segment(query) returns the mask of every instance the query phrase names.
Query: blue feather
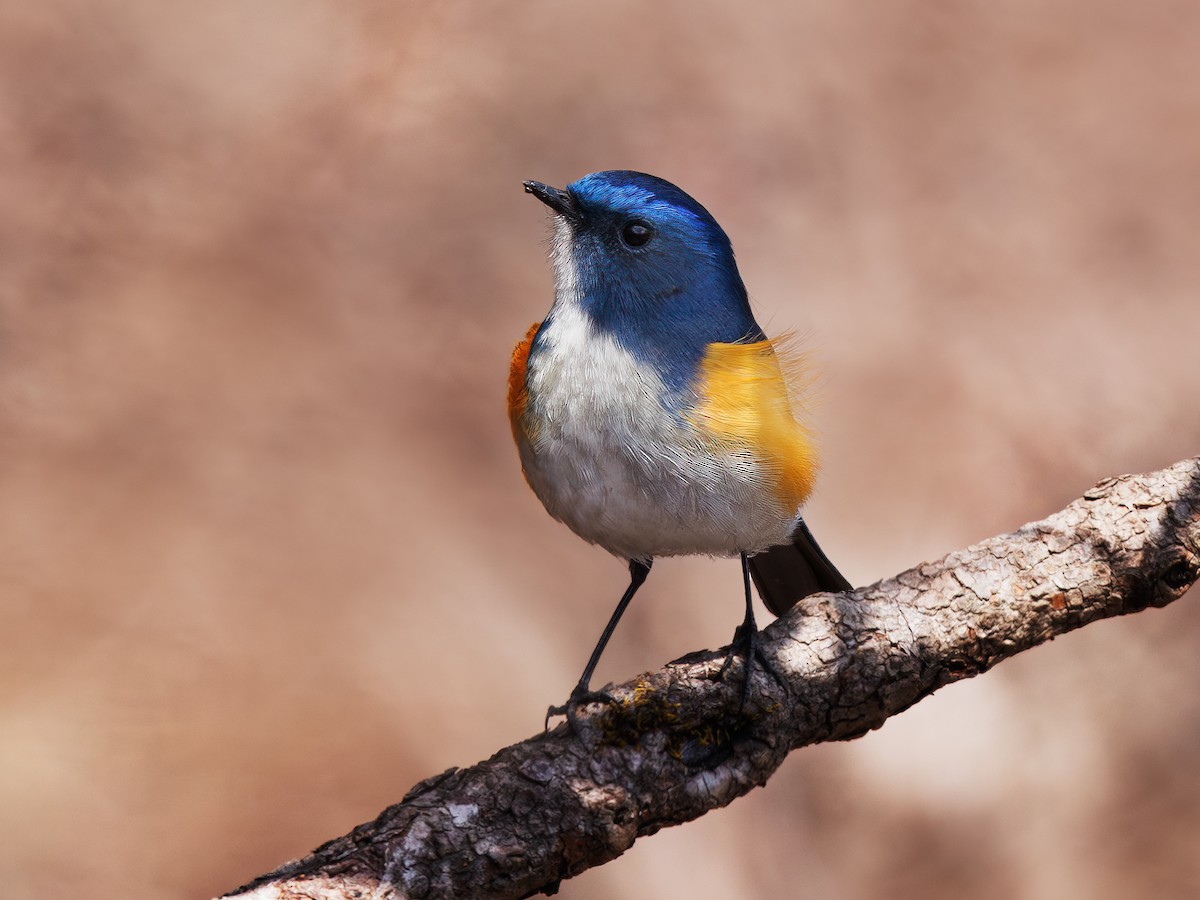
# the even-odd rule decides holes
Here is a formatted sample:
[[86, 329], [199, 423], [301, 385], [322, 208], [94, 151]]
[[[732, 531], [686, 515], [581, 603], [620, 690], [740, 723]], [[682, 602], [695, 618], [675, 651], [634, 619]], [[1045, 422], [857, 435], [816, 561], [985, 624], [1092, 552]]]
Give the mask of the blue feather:
[[[634, 171], [607, 171], [587, 175], [567, 187], [577, 214], [570, 222], [573, 232], [572, 251], [584, 310], [599, 329], [611, 334], [640, 361], [654, 367], [671, 389], [681, 392], [691, 387], [708, 343], [764, 339], [763, 333], [753, 316], [729, 239], [712, 215], [689, 195], [665, 180]], [[632, 247], [621, 239], [622, 228], [635, 220], [652, 228], [653, 236], [644, 246]]]

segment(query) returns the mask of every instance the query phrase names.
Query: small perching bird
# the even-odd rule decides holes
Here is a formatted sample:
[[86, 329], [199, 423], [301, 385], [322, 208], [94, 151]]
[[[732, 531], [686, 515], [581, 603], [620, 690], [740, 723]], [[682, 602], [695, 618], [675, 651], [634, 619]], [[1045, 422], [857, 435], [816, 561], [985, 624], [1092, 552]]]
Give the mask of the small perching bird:
[[608, 697], [588, 690], [592, 673], [620, 618], [657, 557], [695, 554], [741, 556], [746, 613], [730, 651], [745, 656], [743, 703], [758, 646], [750, 586], [752, 577], [768, 608], [778, 616], [811, 592], [849, 590], [850, 586], [815, 543], [799, 512], [816, 479], [817, 457], [807, 429], [797, 421], [778, 349], [754, 320], [728, 237], [708, 211], [674, 184], [632, 170], [590, 173], [562, 190], [529, 180], [524, 187], [556, 213], [552, 252], [556, 289], [553, 307], [514, 350], [507, 404], [526, 479], [549, 513], [583, 538], [628, 561], [631, 580], [565, 706], [550, 709], [574, 722], [579, 705]]

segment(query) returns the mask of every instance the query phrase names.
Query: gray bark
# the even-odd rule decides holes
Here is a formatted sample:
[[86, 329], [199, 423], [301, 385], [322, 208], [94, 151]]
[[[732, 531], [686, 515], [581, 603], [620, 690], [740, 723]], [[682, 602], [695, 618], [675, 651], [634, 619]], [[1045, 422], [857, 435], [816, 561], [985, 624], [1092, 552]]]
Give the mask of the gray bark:
[[581, 718], [580, 735], [563, 726], [502, 750], [473, 768], [449, 770], [419, 784], [374, 820], [234, 892], [242, 898], [514, 898], [555, 891], [560, 880], [617, 858], [639, 838], [721, 807], [767, 781], [790, 751], [808, 744], [859, 737], [946, 684], [982, 673], [1002, 660], [1098, 619], [1164, 606], [1184, 595], [1200, 571], [1200, 463], [1197, 457], [1152, 474], [1107, 479], [1057, 514], [850, 593], [812, 595], [764, 631], [763, 651], [786, 687], [757, 666], [745, 712], [737, 717], [741, 665], [719, 680], [723, 651], [697, 653], [610, 689], [615, 705], [593, 704]]

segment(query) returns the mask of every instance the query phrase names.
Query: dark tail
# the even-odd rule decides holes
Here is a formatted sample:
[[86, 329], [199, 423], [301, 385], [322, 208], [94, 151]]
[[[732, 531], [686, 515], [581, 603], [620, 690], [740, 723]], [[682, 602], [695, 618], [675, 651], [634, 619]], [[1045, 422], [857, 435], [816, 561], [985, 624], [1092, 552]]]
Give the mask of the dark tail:
[[752, 578], [762, 599], [769, 610], [777, 616], [783, 615], [805, 596], [820, 592], [839, 592], [851, 590], [850, 584], [824, 554], [802, 519], [792, 536], [792, 543], [776, 546], [750, 557], [749, 562]]

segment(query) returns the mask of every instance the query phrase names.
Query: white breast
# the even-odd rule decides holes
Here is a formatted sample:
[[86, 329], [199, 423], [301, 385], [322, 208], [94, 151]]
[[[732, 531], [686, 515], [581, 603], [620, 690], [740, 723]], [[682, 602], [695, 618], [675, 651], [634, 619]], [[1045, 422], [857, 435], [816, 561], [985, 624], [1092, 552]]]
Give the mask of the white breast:
[[668, 390], [654, 371], [639, 362], [610, 335], [598, 330], [570, 294], [563, 295], [564, 280], [560, 265], [559, 298], [528, 361], [526, 421], [529, 437], [519, 443], [525, 476], [549, 512], [582, 537], [625, 559], [688, 554], [730, 555], [786, 542], [797, 521], [798, 509], [781, 509], [759, 463], [750, 452], [721, 449], [671, 408]]

